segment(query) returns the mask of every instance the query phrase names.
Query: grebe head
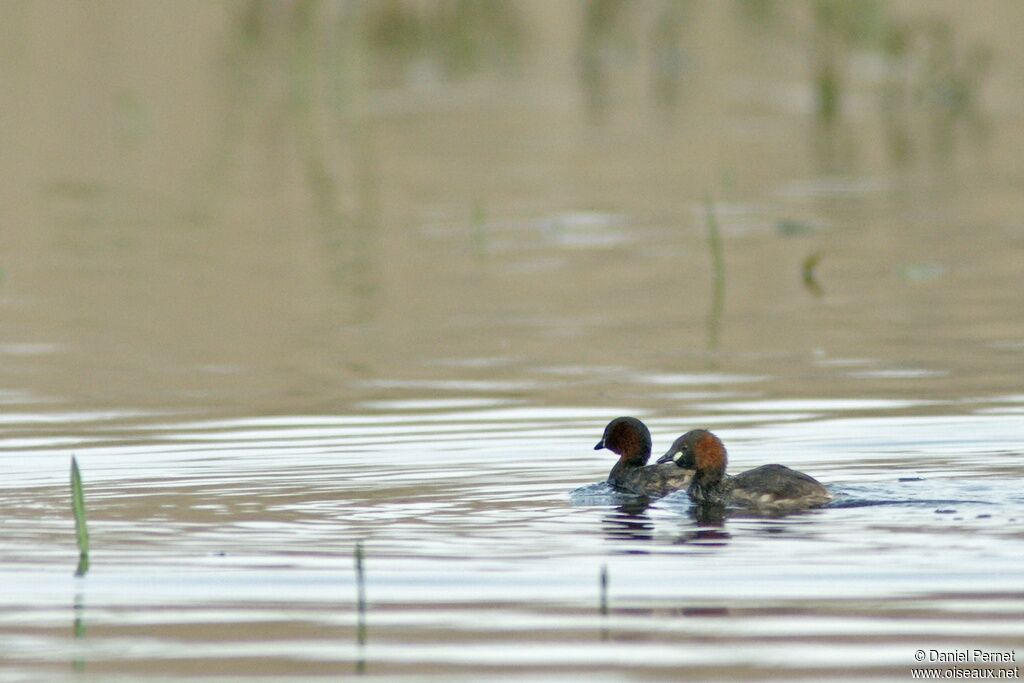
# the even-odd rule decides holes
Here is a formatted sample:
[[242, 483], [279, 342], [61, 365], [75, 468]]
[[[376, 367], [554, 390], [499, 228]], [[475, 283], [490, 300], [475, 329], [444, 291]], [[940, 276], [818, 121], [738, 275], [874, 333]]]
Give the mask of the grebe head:
[[706, 480], [715, 481], [722, 478], [725, 472], [727, 461], [727, 452], [720, 439], [708, 430], [698, 429], [688, 432], [676, 440], [666, 454], [659, 459], [658, 463], [674, 462], [680, 467], [687, 469], [693, 469]]
[[650, 456], [652, 445], [651, 435], [647, 427], [638, 419], [631, 417], [618, 417], [610, 422], [606, 427], [602, 438], [593, 449], [598, 450], [605, 448], [620, 456], [620, 460], [632, 464], [645, 465]]

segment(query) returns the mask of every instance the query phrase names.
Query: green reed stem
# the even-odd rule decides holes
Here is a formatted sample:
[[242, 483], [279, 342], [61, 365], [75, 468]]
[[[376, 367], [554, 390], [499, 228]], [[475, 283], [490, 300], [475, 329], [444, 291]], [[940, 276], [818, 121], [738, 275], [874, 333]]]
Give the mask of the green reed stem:
[[72, 455], [71, 464], [71, 474], [72, 508], [75, 521], [78, 549], [80, 554], [79, 563], [75, 575], [84, 576], [89, 568], [89, 538], [86, 519], [86, 511], [83, 488], [80, 472], [76, 459]]

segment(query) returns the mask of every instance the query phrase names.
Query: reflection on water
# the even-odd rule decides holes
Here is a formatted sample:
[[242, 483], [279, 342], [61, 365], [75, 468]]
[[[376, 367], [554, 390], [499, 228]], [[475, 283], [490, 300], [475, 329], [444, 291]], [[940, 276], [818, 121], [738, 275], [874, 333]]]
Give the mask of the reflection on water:
[[[86, 634], [84, 598], [81, 593], [76, 593], [74, 597], [74, 608], [73, 606], [74, 618], [72, 627], [73, 639], [78, 640], [84, 638]], [[76, 657], [72, 662], [73, 669], [77, 672], [84, 671], [86, 666], [84, 658]]]
[[633, 503], [619, 506], [604, 518], [603, 523], [606, 537], [610, 540], [641, 541], [647, 541], [652, 540], [654, 527], [649, 517], [644, 514], [648, 506], [643, 500]]
[[364, 560], [364, 553], [362, 543], [357, 542], [355, 548], [355, 569], [357, 593], [356, 603], [357, 607], [357, 618], [356, 637], [359, 650], [359, 654], [356, 664], [356, 673], [361, 674], [365, 672], [366, 664], [364, 655], [367, 635], [366, 630], [366, 600], [364, 570], [363, 564]]
[[[484, 679], [506, 677], [906, 680], [918, 647], [1011, 649], [1021, 642], [1024, 403], [1019, 155], [1020, 3], [996, 0], [965, 4], [744, 0], [709, 2], [394, 0], [368, 2], [148, 1], [89, 4], [0, 4], [0, 69], [4, 82], [0, 262], [0, 680], [274, 678]], [[722, 433], [738, 470], [778, 461], [815, 475], [837, 498], [825, 509], [775, 518], [694, 508], [683, 493], [650, 502], [608, 491], [610, 460], [590, 448], [609, 418], [639, 414], [660, 445], [697, 426]], [[91, 571], [78, 579], [66, 470], [70, 454], [83, 468], [90, 523]]]

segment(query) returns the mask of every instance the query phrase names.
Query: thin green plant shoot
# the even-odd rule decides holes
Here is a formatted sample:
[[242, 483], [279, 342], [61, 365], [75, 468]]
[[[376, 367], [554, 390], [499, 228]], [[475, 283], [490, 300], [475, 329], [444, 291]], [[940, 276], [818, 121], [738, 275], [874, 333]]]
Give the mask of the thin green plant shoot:
[[80, 472], [75, 458], [72, 455], [71, 464], [71, 476], [72, 506], [75, 522], [78, 547], [80, 555], [79, 562], [75, 575], [80, 577], [85, 575], [89, 568], [89, 538], [86, 519], [86, 512], [83, 489]]

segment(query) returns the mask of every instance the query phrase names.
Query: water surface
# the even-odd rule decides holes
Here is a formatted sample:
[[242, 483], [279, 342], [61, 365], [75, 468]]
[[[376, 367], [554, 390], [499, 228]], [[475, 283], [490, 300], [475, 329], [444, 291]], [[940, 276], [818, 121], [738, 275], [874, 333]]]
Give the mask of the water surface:
[[[917, 650], [1023, 651], [1024, 315], [1024, 205], [1019, 172], [1023, 9], [1016, 3], [777, 3], [105, 3], [82, 7], [23, 2], [0, 7], [3, 94], [0, 291], [0, 681], [69, 680], [437, 679], [750, 680], [910, 680]], [[592, 448], [610, 418], [634, 414], [651, 425], [657, 454], [688, 428], [710, 427], [727, 443], [734, 470], [779, 461], [813, 474], [836, 494], [829, 508], [783, 517], [696, 517], [683, 494], [652, 502], [570, 494], [604, 479], [613, 462]], [[67, 477], [72, 453], [83, 469], [93, 550], [88, 576], [73, 578], [77, 557]], [[362, 545], [365, 609], [359, 610], [356, 546]]]

